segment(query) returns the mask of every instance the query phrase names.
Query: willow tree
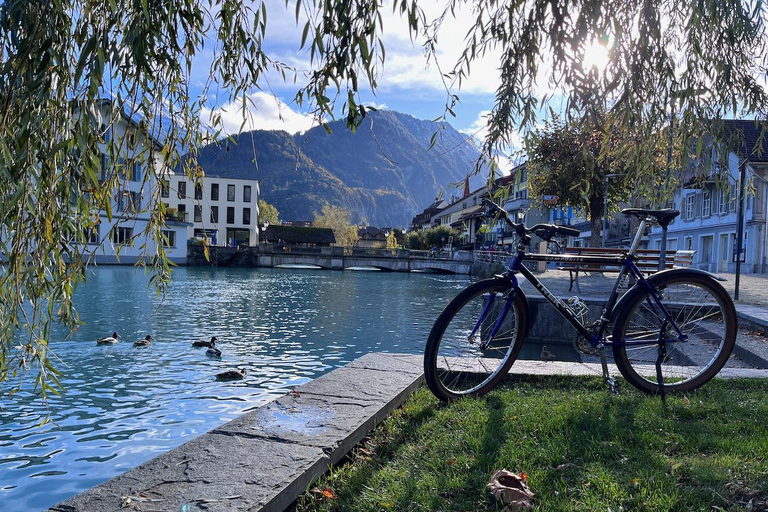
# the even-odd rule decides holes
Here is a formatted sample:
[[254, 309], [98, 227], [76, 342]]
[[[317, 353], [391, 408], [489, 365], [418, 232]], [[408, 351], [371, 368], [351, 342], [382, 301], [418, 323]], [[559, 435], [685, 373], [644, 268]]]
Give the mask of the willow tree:
[[[455, 63], [440, 62], [446, 86], [446, 117], [451, 115], [474, 63], [489, 52], [499, 56], [499, 83], [482, 152], [488, 159], [536, 123], [548, 105], [563, 105], [568, 119], [588, 118], [598, 107], [606, 111], [614, 124], [639, 135], [622, 146], [639, 178], [650, 171], [643, 144], [674, 118], [674, 144], [684, 147], [709, 128], [704, 121], [747, 112], [766, 119], [768, 99], [759, 79], [766, 65], [765, 7], [761, 1], [726, 0], [703, 2], [600, 0], [444, 0], [445, 9], [433, 19], [420, 8], [421, 0], [298, 0], [282, 5], [265, 0], [182, 0], [117, 2], [104, 0], [8, 0], [0, 5], [0, 189], [0, 249], [7, 261], [0, 274], [0, 383], [5, 381], [18, 369], [37, 364], [45, 392], [49, 325], [56, 320], [75, 328], [78, 320], [71, 301], [74, 288], [84, 279], [82, 237], [95, 210], [107, 207], [119, 183], [97, 179], [99, 126], [106, 121], [99, 108], [105, 95], [111, 99], [111, 117], [125, 115], [136, 121], [138, 139], [162, 134], [162, 160], [173, 166], [183, 151], [193, 152], [184, 160], [188, 172], [198, 176], [193, 151], [200, 143], [200, 112], [212, 91], [223, 101], [243, 97], [266, 84], [267, 71], [298, 79], [297, 100], [322, 121], [342, 115], [353, 128], [366, 117], [359, 91], [377, 89], [385, 59], [382, 13], [394, 10], [415, 41], [423, 43], [426, 60], [438, 60], [441, 37], [456, 37], [442, 32], [443, 22], [457, 10], [473, 22], [465, 36], [466, 48]], [[299, 72], [272, 57], [266, 49], [267, 9], [291, 9], [301, 34], [295, 46], [310, 56], [310, 68]], [[198, 98], [189, 93], [194, 61], [204, 49], [213, 53], [206, 88]], [[168, 265], [160, 243], [149, 245], [145, 260], [160, 287], [168, 280]], [[584, 65], [586, 49], [603, 42], [610, 59], [603, 70]], [[160, 198], [155, 196], [147, 235], [159, 239], [165, 219]], [[26, 332], [19, 344], [18, 331]]]

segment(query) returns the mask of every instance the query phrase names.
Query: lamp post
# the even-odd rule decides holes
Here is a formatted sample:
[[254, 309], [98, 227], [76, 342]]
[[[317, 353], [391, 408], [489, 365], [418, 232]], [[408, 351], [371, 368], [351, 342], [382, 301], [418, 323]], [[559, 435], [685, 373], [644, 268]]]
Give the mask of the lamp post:
[[624, 173], [611, 173], [605, 175], [604, 205], [604, 213], [603, 217], [602, 228], [601, 247], [606, 247], [606, 242], [607, 234], [606, 223], [608, 212], [608, 201], [609, 179], [611, 178], [624, 176]]

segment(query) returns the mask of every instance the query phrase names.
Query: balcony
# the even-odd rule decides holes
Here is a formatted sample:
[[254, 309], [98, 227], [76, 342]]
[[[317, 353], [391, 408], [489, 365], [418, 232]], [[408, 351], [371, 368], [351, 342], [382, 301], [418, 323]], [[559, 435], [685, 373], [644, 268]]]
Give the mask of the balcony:
[[174, 208], [167, 208], [165, 213], [166, 221], [175, 222], [188, 222], [188, 212], [184, 211], [179, 211]]
[[515, 199], [509, 200], [504, 204], [504, 208], [508, 211], [527, 210], [533, 203], [533, 198], [517, 198]]

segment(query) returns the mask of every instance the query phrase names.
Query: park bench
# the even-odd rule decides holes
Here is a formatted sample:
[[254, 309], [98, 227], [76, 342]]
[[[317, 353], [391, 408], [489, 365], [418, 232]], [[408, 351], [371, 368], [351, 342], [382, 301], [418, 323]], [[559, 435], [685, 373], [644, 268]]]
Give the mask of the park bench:
[[[569, 291], [572, 291], [575, 283], [576, 293], [581, 293], [579, 285], [579, 273], [618, 273], [622, 268], [618, 265], [605, 265], [586, 262], [584, 263], [564, 263], [557, 268], [561, 270], [568, 270], [570, 275]], [[653, 274], [659, 270], [661, 250], [641, 249], [636, 252], [636, 265], [644, 274]], [[600, 257], [613, 257], [628, 253], [626, 249], [590, 247], [569, 247], [564, 250], [564, 255]], [[676, 251], [666, 250], [664, 269], [690, 267], [695, 251], [689, 250], [680, 250]]]

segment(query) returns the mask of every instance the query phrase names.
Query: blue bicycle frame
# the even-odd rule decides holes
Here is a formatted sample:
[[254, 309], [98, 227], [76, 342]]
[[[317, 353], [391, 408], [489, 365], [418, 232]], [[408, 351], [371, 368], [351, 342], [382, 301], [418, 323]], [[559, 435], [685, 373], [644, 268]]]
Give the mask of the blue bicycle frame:
[[[641, 346], [658, 345], [663, 346], [668, 343], [686, 342], [688, 338], [682, 332], [654, 289], [648, 282], [635, 263], [635, 256], [642, 234], [645, 230], [646, 221], [642, 220], [631, 247], [626, 255], [614, 256], [579, 256], [527, 254], [525, 250], [528, 244], [522, 243], [518, 246], [517, 251], [504, 274], [511, 281], [511, 291], [506, 296], [506, 302], [486, 341], [482, 342], [482, 346], [487, 347], [496, 335], [512, 305], [515, 295], [520, 290], [516, 273], [522, 274], [570, 324], [595, 347], [604, 346]], [[598, 322], [590, 326], [584, 326], [563, 301], [550, 292], [542, 282], [522, 263], [526, 261], [545, 262], [560, 262], [574, 264], [621, 266], [620, 272]], [[649, 293], [647, 300], [650, 309], [672, 327], [677, 336], [673, 338], [651, 340], [615, 341], [605, 338], [604, 333], [611, 320], [619, 294], [619, 289], [629, 275], [636, 279], [636, 286], [643, 286]], [[485, 319], [496, 297], [493, 293], [489, 298], [471, 334], [475, 334]]]

